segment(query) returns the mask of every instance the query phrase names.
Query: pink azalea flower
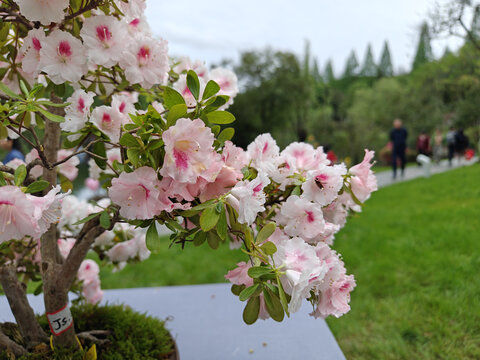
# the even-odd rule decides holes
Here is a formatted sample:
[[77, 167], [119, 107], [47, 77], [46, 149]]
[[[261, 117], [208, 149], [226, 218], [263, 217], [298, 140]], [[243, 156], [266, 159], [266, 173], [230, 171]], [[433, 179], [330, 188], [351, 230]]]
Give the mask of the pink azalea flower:
[[132, 122], [129, 114], [135, 114], [136, 110], [134, 105], [137, 100], [138, 96], [132, 96], [129, 94], [116, 94], [112, 96], [112, 107], [118, 111], [122, 115], [123, 119], [123, 124]]
[[371, 168], [374, 165], [371, 162], [374, 156], [374, 151], [369, 151], [365, 148], [365, 155], [363, 161], [359, 164], [352, 167], [349, 172], [353, 175], [355, 175], [351, 178], [350, 182], [352, 190], [355, 195], [360, 202], [365, 202], [370, 196], [372, 192], [378, 190], [377, 180]]
[[122, 12], [128, 21], [142, 16], [145, 10], [146, 6], [146, 1], [144, 0], [131, 0], [127, 2], [125, 2], [121, 0], [114, 0], [116, 5], [117, 5]]
[[241, 223], [251, 225], [255, 220], [259, 212], [265, 211], [264, 204], [266, 200], [266, 196], [263, 190], [270, 182], [269, 178], [265, 174], [260, 172], [254, 180], [250, 181], [244, 181], [238, 182], [230, 192], [227, 198], [228, 203], [238, 212], [238, 221]]
[[87, 178], [85, 181], [85, 183], [86, 187], [93, 191], [99, 190], [100, 184], [99, 180], [94, 179], [90, 178]]
[[85, 19], [80, 34], [83, 40], [89, 60], [96, 65], [111, 67], [117, 63], [121, 59], [123, 50], [128, 36], [124, 24], [112, 16], [97, 15]]
[[279, 224], [284, 226], [285, 233], [291, 236], [299, 236], [308, 242], [322, 233], [325, 228], [325, 223], [320, 205], [294, 195], [292, 195], [283, 203], [279, 213], [277, 214], [276, 219]]
[[317, 318], [319, 317], [324, 318], [330, 315], [332, 315], [338, 318], [350, 310], [350, 292], [355, 288], [356, 284], [353, 275], [345, 275], [345, 274], [331, 284], [327, 290], [318, 295], [319, 297], [319, 301], [316, 309], [312, 315]]
[[48, 25], [53, 22], [57, 23], [62, 21], [65, 15], [64, 10], [69, 6], [69, 0], [14, 0], [19, 6], [21, 14], [31, 21], [40, 21], [44, 25]]
[[27, 194], [26, 196], [27, 198], [35, 208], [35, 219], [41, 235], [42, 234], [45, 233], [49, 228], [51, 224], [59, 222], [61, 218], [62, 212], [62, 199], [68, 194], [58, 194], [61, 190], [60, 186], [51, 189], [46, 195], [42, 197], [38, 197]]
[[269, 133], [268, 133], [257, 136], [256, 138], [252, 143], [248, 145], [247, 150], [248, 156], [251, 161], [251, 166], [260, 171], [266, 172], [270, 176], [275, 173], [279, 164], [279, 148], [276, 143], [276, 142]]
[[130, 173], [122, 172], [119, 177], [112, 180], [112, 185], [109, 189], [109, 197], [115, 203], [120, 206], [120, 215], [128, 219], [149, 219], [160, 213], [163, 209], [158, 199], [161, 195], [161, 191], [160, 182], [157, 177], [155, 170], [149, 167], [141, 167]]
[[328, 166], [322, 165], [316, 170], [309, 171], [307, 174], [307, 179], [302, 185], [303, 194], [302, 197], [315, 202], [323, 206], [331, 203], [337, 196], [343, 185], [343, 177], [346, 173], [346, 167], [342, 164], [340, 165]]
[[208, 73], [208, 69], [204, 62], [200, 60], [196, 60], [193, 63], [189, 57], [181, 57], [177, 65], [172, 69], [178, 74], [185, 73], [189, 70], [193, 70], [199, 78], [203, 78], [207, 82]]
[[237, 77], [234, 72], [228, 69], [219, 67], [211, 70], [209, 74], [209, 79], [214, 81], [220, 86], [220, 90], [218, 95], [225, 95], [230, 97], [229, 102], [221, 108], [225, 108], [232, 104], [233, 104], [233, 98], [237, 95], [239, 91], [238, 86], [238, 81]]
[[59, 124], [63, 131], [71, 132], [75, 132], [81, 130], [85, 125], [88, 120], [90, 113], [90, 108], [94, 101], [95, 92], [88, 92], [88, 93], [81, 89], [77, 89], [66, 101], [71, 104], [65, 108], [65, 122]]
[[35, 76], [39, 73], [40, 56], [40, 52], [42, 45], [46, 38], [45, 34], [43, 29], [33, 29], [28, 32], [28, 36], [24, 38], [24, 42], [19, 52], [23, 55], [22, 62], [22, 69], [26, 72]]
[[253, 280], [248, 274], [248, 269], [252, 266], [251, 263], [250, 263], [241, 262], [237, 263], [237, 267], [234, 269], [229, 271], [225, 276], [225, 278], [231, 282], [232, 284], [239, 285], [244, 285], [248, 287], [252, 285], [253, 285]]
[[248, 157], [246, 152], [241, 148], [236, 146], [230, 141], [225, 141], [224, 146], [222, 153], [222, 160], [224, 161], [225, 165], [237, 170], [241, 175], [241, 169], [248, 164]]
[[142, 35], [138, 35], [131, 42], [128, 47], [127, 51], [124, 51], [119, 63], [121, 68], [125, 70], [125, 75], [128, 81], [132, 83], [138, 83], [143, 87], [148, 89], [155, 85], [162, 85], [166, 83], [168, 79], [169, 64], [167, 44], [167, 41]]
[[41, 235], [39, 227], [36, 221], [35, 212], [35, 207], [23, 192], [18, 187], [8, 185], [6, 186], [0, 187], [0, 242], [2, 242], [14, 239], [20, 240], [26, 236], [38, 237]]
[[300, 142], [293, 142], [284, 149], [281, 154], [283, 156], [287, 155], [293, 157], [295, 160], [295, 165], [296, 171], [301, 172], [317, 169], [320, 165], [329, 165], [330, 161], [327, 159], [326, 154], [323, 153], [323, 148], [314, 149], [312, 145], [306, 143]]
[[[78, 165], [81, 163], [77, 156], [73, 156], [68, 160], [58, 166], [58, 171], [71, 181], [74, 181], [78, 175]], [[58, 151], [57, 159], [60, 161], [70, 156], [73, 152], [72, 150], [62, 149]]]
[[[113, 170], [111, 170], [109, 166], [104, 170], [98, 167], [99, 166], [95, 163], [94, 159], [90, 159], [88, 163], [89, 167], [89, 178], [96, 180], [98, 180], [100, 176], [101, 173], [112, 174], [114, 174]], [[121, 156], [120, 149], [116, 147], [109, 149], [106, 152], [107, 158], [107, 162], [111, 165], [113, 165], [114, 161], [122, 162], [121, 161]]]
[[311, 291], [317, 284], [321, 283], [328, 269], [326, 265], [320, 261], [313, 247], [309, 245], [301, 238], [296, 237], [277, 244], [277, 251], [273, 256], [276, 266], [283, 266], [285, 273], [281, 278], [282, 284], [286, 292], [292, 297], [290, 302], [289, 309], [292, 313], [299, 310], [301, 305], [301, 301], [309, 297]]
[[86, 298], [87, 302], [94, 304], [98, 303], [103, 297], [103, 293], [100, 288], [99, 269], [98, 264], [94, 261], [90, 259], [85, 259], [81, 264], [78, 271], [77, 275], [78, 279], [83, 282], [82, 287], [82, 295]]
[[26, 163], [22, 160], [18, 158], [15, 158], [5, 164], [6, 166], [12, 168], [12, 169], [16, 169], [21, 165], [26, 165]]
[[116, 108], [103, 105], [95, 108], [92, 112], [90, 120], [96, 125], [98, 129], [104, 133], [114, 142], [118, 142], [120, 137], [120, 132], [123, 121], [123, 118]]
[[78, 82], [87, 71], [85, 51], [83, 45], [80, 40], [72, 36], [70, 33], [59, 30], [53, 30], [42, 44], [40, 51], [40, 70], [44, 71], [55, 84], [60, 84], [69, 81], [73, 83]]
[[215, 159], [213, 146], [214, 136], [210, 129], [206, 127], [203, 121], [199, 119], [192, 120], [183, 118], [178, 120], [175, 125], [171, 127], [161, 135], [165, 145], [165, 156], [163, 166], [160, 172], [161, 176], [168, 176], [177, 181], [184, 183], [195, 183], [198, 177], [207, 170]]

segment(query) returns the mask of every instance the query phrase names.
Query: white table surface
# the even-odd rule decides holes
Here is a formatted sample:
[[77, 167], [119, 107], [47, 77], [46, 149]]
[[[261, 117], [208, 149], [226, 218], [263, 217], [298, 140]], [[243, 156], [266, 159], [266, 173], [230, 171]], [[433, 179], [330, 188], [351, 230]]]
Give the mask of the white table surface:
[[[244, 324], [242, 318], [244, 303], [231, 293], [229, 284], [208, 284], [204, 285], [108, 290], [106, 290], [102, 303], [124, 303], [138, 311], [164, 319], [171, 316], [166, 325], [176, 340], [181, 360], [222, 360], [226, 359], [297, 360], [341, 360], [346, 359], [324, 320], [311, 318], [308, 314], [310, 305], [304, 302], [300, 311], [287, 318], [281, 324], [272, 320], [259, 320], [253, 325]], [[5, 297], [0, 295], [0, 321], [15, 321]], [[36, 312], [44, 312], [43, 298], [29, 295], [30, 303]]]

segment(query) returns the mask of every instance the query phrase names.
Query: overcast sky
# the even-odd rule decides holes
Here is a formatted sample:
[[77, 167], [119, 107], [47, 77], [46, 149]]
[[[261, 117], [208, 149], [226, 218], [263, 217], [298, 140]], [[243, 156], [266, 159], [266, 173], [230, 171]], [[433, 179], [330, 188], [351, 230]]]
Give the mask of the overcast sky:
[[[372, 44], [375, 60], [378, 61], [385, 40], [389, 41], [392, 58], [395, 69], [409, 69], [413, 58], [418, 36], [418, 28], [434, 4], [434, 0], [404, 0], [400, 1], [382, 0], [288, 0], [243, 0], [239, 1], [227, 0], [183, 0], [177, 1], [155, 0], [147, 0], [147, 18], [154, 33], [168, 40], [170, 56], [188, 55], [193, 59], [202, 59], [208, 64], [217, 63], [224, 58], [238, 59], [238, 55], [241, 50], [259, 49], [269, 45], [276, 49], [293, 51], [301, 56], [303, 52], [305, 38], [311, 40], [311, 53], [317, 57], [322, 71], [329, 57], [333, 60], [336, 74], [342, 73], [348, 56], [352, 48], [356, 51], [359, 62], [363, 62], [368, 42]], [[433, 46], [435, 54], [442, 54], [446, 43], [454, 50], [459, 44], [459, 39], [435, 40]]]

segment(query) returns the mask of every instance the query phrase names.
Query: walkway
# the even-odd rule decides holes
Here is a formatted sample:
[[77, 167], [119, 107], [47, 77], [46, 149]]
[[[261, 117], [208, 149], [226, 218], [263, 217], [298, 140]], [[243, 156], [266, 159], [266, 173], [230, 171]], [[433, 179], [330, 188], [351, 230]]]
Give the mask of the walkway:
[[[397, 176], [396, 181], [392, 177], [392, 171], [383, 171], [376, 174], [379, 188], [391, 185], [397, 183], [410, 180], [421, 177], [426, 177], [426, 172], [423, 166], [413, 166], [405, 168], [405, 173], [403, 177]], [[438, 164], [431, 164], [430, 175], [445, 172], [457, 168], [464, 166], [469, 166], [479, 161], [478, 157], [475, 157], [468, 161], [464, 159], [459, 160], [455, 159], [453, 162], [452, 166], [449, 166], [447, 160], [443, 160]]]

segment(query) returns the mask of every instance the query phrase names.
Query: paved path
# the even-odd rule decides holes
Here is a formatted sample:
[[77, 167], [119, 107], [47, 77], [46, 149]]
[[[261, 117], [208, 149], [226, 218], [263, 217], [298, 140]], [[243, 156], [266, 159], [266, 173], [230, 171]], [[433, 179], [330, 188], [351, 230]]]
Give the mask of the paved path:
[[[421, 177], [426, 177], [426, 169], [422, 166], [413, 166], [405, 168], [405, 173], [403, 177], [397, 175], [397, 179], [395, 181], [392, 177], [392, 171], [383, 171], [376, 174], [379, 188], [391, 185], [397, 183], [410, 180]], [[438, 164], [431, 164], [430, 175], [445, 172], [457, 168], [464, 166], [468, 166], [473, 164], [478, 161], [478, 157], [475, 157], [468, 161], [464, 159], [459, 160], [455, 159], [450, 167], [447, 160], [443, 160]], [[398, 175], [400, 172], [398, 169]]]

